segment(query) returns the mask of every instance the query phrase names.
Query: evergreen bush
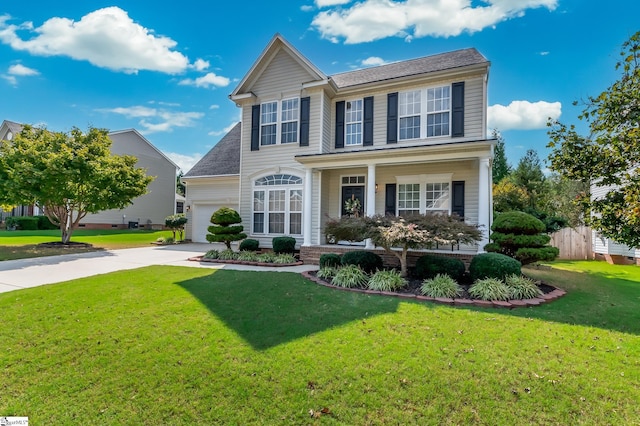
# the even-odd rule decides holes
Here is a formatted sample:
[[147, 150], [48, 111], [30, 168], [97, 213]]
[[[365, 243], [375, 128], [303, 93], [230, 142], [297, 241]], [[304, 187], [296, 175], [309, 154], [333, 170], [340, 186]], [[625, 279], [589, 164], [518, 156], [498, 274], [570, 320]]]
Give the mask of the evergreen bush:
[[339, 254], [331, 253], [323, 253], [322, 255], [321, 253], [319, 260], [319, 264], [320, 268], [327, 267], [339, 267], [341, 264], [341, 257]]
[[341, 260], [342, 265], [355, 265], [359, 266], [362, 270], [368, 273], [372, 273], [378, 269], [382, 269], [383, 265], [383, 261], [381, 257], [373, 252], [367, 251], [350, 251], [352, 252], [347, 252], [342, 255]]
[[465, 264], [459, 259], [450, 257], [434, 255], [423, 255], [416, 261], [415, 274], [418, 279], [430, 279], [435, 277], [440, 274], [445, 274], [459, 282], [462, 278], [465, 271]]
[[245, 239], [240, 243], [239, 247], [239, 251], [257, 251], [259, 248], [259, 241], [254, 239]]
[[248, 236], [242, 232], [244, 229], [242, 225], [234, 225], [241, 223], [241, 217], [236, 211], [227, 207], [223, 207], [214, 212], [211, 218], [211, 222], [213, 225], [207, 228], [209, 232], [206, 236], [207, 241], [212, 242], [224, 242], [228, 250], [231, 250], [231, 242], [245, 239]]
[[295, 252], [295, 246], [296, 242], [295, 238], [286, 236], [280, 237], [274, 237], [272, 240], [272, 244], [273, 250], [276, 254], [285, 253], [290, 253], [290, 254]]
[[502, 280], [507, 276], [512, 274], [521, 275], [521, 263], [517, 260], [508, 256], [498, 253], [483, 253], [475, 256], [472, 260], [469, 267], [470, 278], [474, 281], [486, 278], [496, 278]]

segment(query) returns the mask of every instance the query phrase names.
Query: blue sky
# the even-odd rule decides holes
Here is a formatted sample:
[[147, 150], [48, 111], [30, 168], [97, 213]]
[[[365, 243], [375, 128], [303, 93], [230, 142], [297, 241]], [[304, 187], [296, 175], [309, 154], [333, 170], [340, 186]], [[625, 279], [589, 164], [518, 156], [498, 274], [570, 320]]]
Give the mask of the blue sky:
[[367, 0], [327, 0], [231, 2], [110, 1], [77, 0], [60, 2], [40, 1], [5, 2], [0, 9], [0, 119], [40, 125], [59, 132], [91, 126], [116, 130], [135, 128], [186, 171], [239, 120], [239, 109], [227, 98], [277, 31], [322, 71], [329, 74], [469, 47], [475, 47], [491, 61], [489, 88], [489, 127], [499, 129], [506, 141], [508, 159], [514, 166], [529, 147], [537, 150], [541, 158], [548, 156], [545, 121], [551, 116], [585, 131], [586, 127], [576, 119], [582, 108], [571, 104], [604, 91], [619, 75], [614, 68], [621, 44], [640, 28], [640, 1], [603, 3], [595, 0]]

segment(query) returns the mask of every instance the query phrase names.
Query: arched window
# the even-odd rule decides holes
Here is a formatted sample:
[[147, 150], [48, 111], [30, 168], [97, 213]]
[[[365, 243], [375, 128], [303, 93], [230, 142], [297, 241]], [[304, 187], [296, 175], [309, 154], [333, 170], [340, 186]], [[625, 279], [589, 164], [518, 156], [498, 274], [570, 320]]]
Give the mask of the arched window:
[[286, 174], [274, 174], [262, 177], [254, 181], [253, 200], [253, 221], [252, 225], [254, 234], [302, 235], [302, 179], [294, 175]]

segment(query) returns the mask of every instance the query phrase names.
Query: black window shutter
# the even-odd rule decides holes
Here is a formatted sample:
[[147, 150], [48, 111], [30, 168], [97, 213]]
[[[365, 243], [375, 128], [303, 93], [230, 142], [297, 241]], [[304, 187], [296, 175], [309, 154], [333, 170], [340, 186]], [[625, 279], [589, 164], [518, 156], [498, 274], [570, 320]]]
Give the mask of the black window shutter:
[[464, 137], [464, 82], [452, 83], [452, 137]]
[[374, 97], [365, 97], [363, 104], [363, 146], [373, 146], [373, 103]]
[[385, 189], [385, 215], [389, 215], [396, 216], [396, 186], [395, 182], [390, 184], [386, 184]]
[[252, 112], [251, 135], [251, 151], [255, 151], [259, 150], [259, 145], [260, 145], [259, 141], [260, 119], [260, 105], [253, 105], [252, 108]]
[[345, 101], [341, 101], [336, 103], [336, 115], [335, 148], [344, 148], [345, 128]]
[[310, 101], [310, 97], [305, 97], [300, 99], [300, 135], [299, 146], [309, 146], [309, 131]]
[[452, 181], [452, 213], [456, 214], [462, 218], [464, 218], [465, 210], [465, 181]]
[[394, 93], [389, 93], [387, 103], [387, 144], [397, 143], [398, 125], [398, 93], [396, 92]]

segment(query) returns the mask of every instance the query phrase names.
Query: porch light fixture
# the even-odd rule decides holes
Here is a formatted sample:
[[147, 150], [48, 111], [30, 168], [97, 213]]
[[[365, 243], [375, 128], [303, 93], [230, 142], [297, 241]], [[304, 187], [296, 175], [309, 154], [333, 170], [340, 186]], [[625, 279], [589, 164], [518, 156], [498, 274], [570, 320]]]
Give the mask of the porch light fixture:
[[186, 206], [186, 211], [189, 212], [190, 212], [191, 208], [191, 206], [189, 205]]
[[377, 183], [375, 183], [375, 193], [379, 193], [378, 192], [379, 187]]

